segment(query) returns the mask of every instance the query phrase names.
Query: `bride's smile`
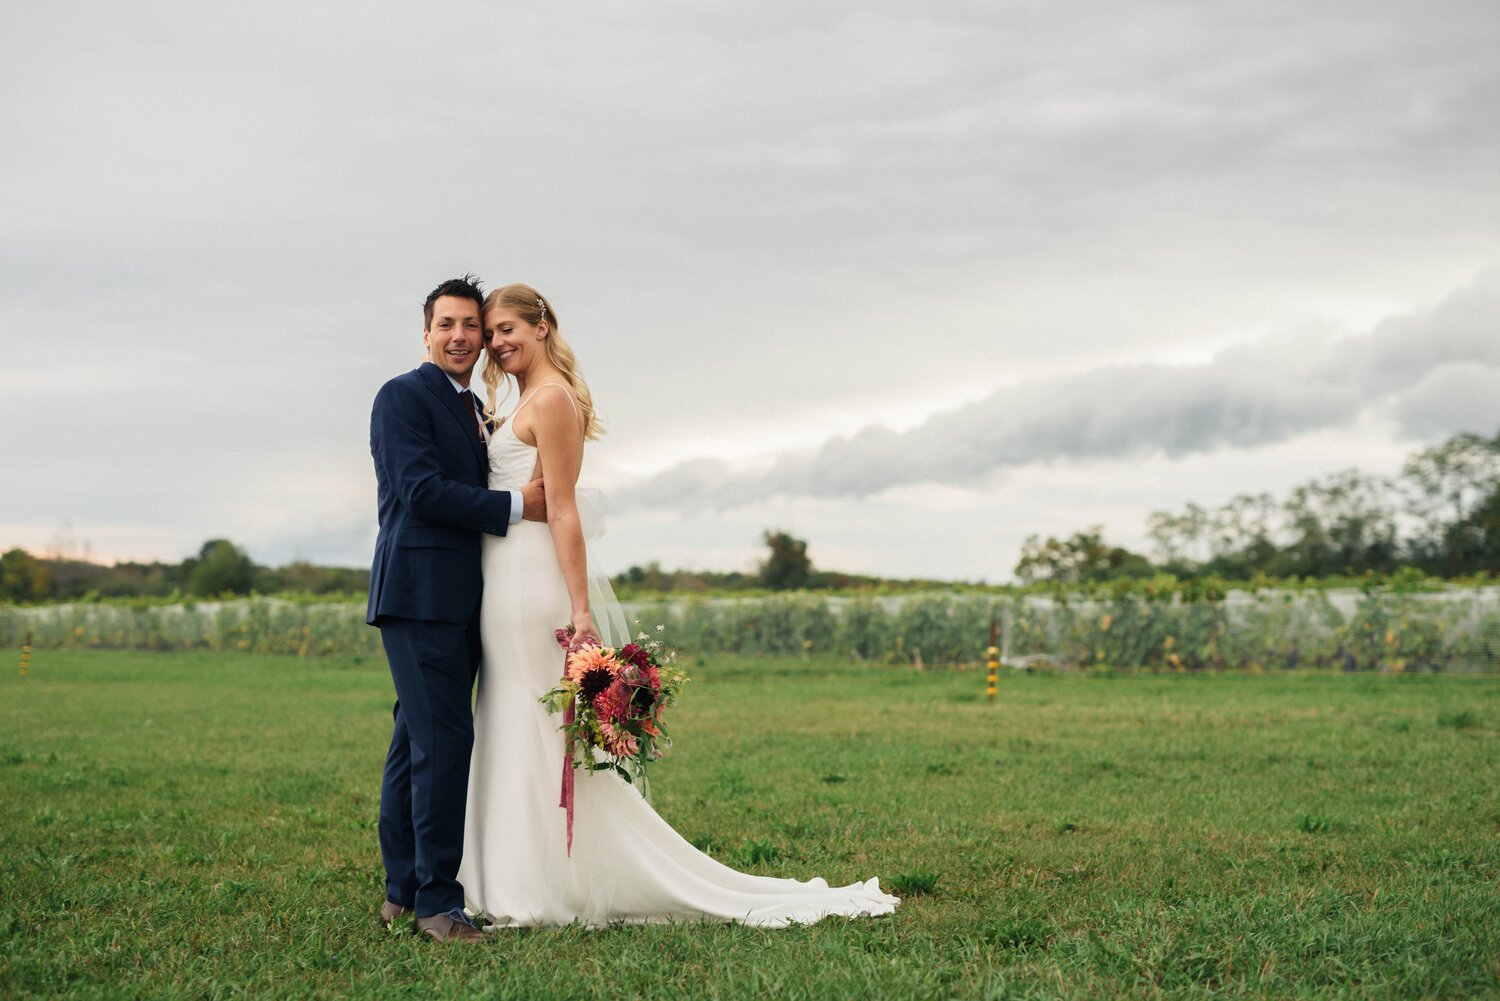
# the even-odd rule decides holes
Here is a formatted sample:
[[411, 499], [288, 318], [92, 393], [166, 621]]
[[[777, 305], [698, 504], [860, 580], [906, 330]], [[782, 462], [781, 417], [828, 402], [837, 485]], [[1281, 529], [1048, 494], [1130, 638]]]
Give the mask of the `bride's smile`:
[[545, 356], [545, 350], [537, 350], [544, 342], [546, 331], [541, 323], [533, 324], [527, 322], [512, 309], [497, 305], [488, 310], [485, 316], [484, 332], [489, 356], [507, 374], [523, 378], [534, 366], [538, 359]]

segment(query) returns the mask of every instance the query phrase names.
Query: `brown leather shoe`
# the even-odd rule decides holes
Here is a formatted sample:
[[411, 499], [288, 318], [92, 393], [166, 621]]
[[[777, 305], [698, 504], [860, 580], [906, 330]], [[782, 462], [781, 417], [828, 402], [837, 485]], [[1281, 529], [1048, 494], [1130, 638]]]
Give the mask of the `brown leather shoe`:
[[379, 920], [382, 925], [388, 927], [401, 916], [411, 914], [412, 910], [389, 901], [384, 901], [379, 912]]
[[488, 937], [471, 923], [462, 910], [456, 908], [444, 914], [417, 918], [414, 923], [415, 933], [426, 935], [437, 941], [452, 941], [483, 942]]

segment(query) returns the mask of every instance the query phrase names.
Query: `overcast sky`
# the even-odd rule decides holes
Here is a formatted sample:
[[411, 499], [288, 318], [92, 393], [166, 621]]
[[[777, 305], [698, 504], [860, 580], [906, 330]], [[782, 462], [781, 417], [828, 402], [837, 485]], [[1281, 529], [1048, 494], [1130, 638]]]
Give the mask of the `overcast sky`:
[[437, 281], [464, 272], [537, 284], [555, 305], [609, 427], [584, 475], [616, 496], [600, 563], [750, 569], [769, 526], [807, 538], [816, 565], [853, 571], [995, 581], [1009, 578], [1023, 537], [1102, 524], [1112, 541], [1141, 546], [1150, 510], [1287, 487], [1349, 465], [1390, 473], [1408, 451], [1454, 432], [1500, 428], [1500, 8], [1495, 3], [772, 3], [499, 4], [10, 3], [0, 14], [0, 337], [0, 548], [69, 546], [102, 559], [179, 559], [222, 535], [264, 562], [368, 563], [376, 530], [367, 412], [380, 383], [421, 359], [420, 302]]

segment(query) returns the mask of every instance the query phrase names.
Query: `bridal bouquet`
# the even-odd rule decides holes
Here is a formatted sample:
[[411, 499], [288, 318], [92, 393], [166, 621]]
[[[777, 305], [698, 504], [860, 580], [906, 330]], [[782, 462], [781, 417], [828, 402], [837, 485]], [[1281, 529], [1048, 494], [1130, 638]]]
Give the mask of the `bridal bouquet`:
[[687, 678], [675, 667], [675, 652], [665, 650], [660, 642], [640, 634], [637, 641], [618, 648], [575, 643], [570, 629], [557, 629], [556, 637], [565, 654], [564, 676], [559, 684], [539, 700], [553, 713], [564, 713], [563, 730], [570, 746], [582, 751], [571, 764], [594, 771], [614, 769], [628, 781], [643, 775], [648, 762], [660, 757], [668, 743], [662, 720], [663, 712], [673, 703]]
[[675, 653], [641, 633], [637, 641], [618, 648], [575, 643], [570, 627], [556, 630], [556, 639], [564, 653], [564, 674], [559, 684], [539, 699], [552, 713], [562, 713], [565, 745], [560, 806], [567, 810], [567, 838], [570, 853], [574, 810], [573, 771], [582, 766], [590, 771], [613, 770], [629, 782], [644, 780], [647, 763], [661, 756], [669, 742], [661, 718], [688, 679], [675, 667]]

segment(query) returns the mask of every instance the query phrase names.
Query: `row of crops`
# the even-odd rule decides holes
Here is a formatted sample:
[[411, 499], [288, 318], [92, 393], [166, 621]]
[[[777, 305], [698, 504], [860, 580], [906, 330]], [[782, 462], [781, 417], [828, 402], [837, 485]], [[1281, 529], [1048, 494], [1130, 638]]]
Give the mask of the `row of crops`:
[[212, 602], [172, 604], [144, 602], [107, 602], [48, 605], [23, 608], [0, 606], [0, 638], [7, 647], [19, 648], [28, 638], [32, 647], [39, 650], [72, 647], [173, 651], [237, 651], [304, 656], [377, 653], [380, 649], [379, 633], [364, 623], [364, 604], [299, 602], [275, 598], [259, 597]]
[[994, 622], [1005, 662], [1015, 665], [1091, 666], [1164, 670], [1279, 670], [1303, 668], [1403, 671], [1500, 670], [1500, 591], [1486, 588], [1433, 593], [1290, 592], [1232, 593], [1217, 601], [1151, 600], [1134, 595], [1074, 602], [1038, 596], [925, 596], [900, 599], [831, 599], [802, 595], [741, 602], [719, 601], [641, 606], [634, 613], [641, 622], [664, 622], [675, 646], [694, 651], [773, 655], [817, 651], [875, 661], [910, 661], [938, 665], [981, 661]]
[[[1233, 592], [1217, 600], [1154, 599], [1134, 594], [1084, 600], [985, 594], [841, 598], [802, 593], [745, 599], [690, 600], [627, 605], [627, 616], [649, 631], [662, 624], [667, 642], [689, 655], [832, 655], [879, 663], [972, 664], [982, 660], [994, 625], [1007, 663], [1030, 666], [1133, 668], [1164, 671], [1325, 669], [1399, 671], [1500, 670], [1500, 588], [1480, 587], [1429, 593], [1386, 591], [1295, 591]], [[73, 647], [161, 650], [234, 650], [299, 656], [379, 653], [379, 632], [365, 625], [363, 603], [316, 603], [267, 598], [191, 604], [89, 603], [28, 608], [0, 607], [0, 642], [18, 650], [28, 636], [34, 649]]]

